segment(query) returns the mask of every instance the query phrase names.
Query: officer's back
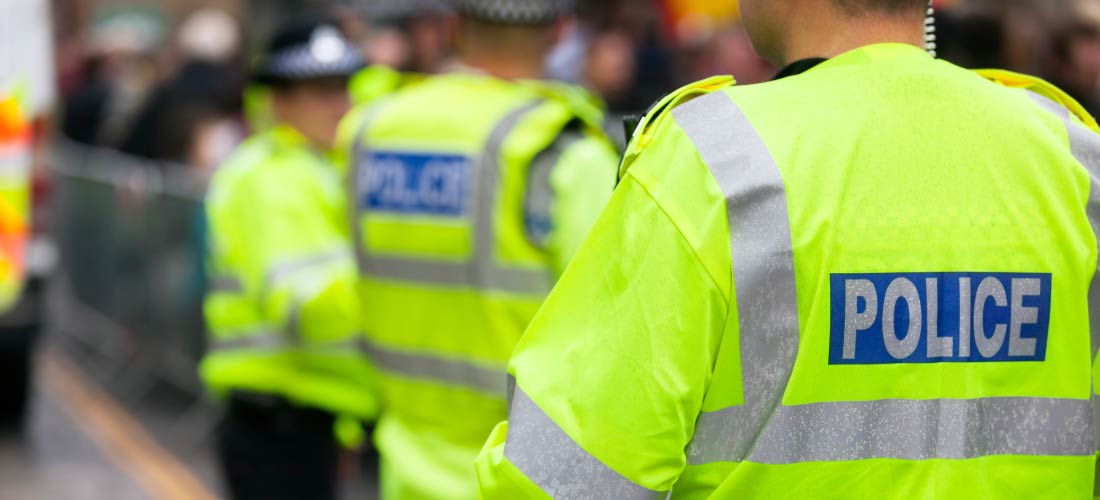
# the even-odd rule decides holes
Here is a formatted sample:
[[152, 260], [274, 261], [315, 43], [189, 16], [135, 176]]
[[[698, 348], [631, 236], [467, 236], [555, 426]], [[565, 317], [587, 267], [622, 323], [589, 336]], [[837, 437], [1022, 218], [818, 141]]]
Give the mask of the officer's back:
[[[585, 245], [518, 345], [509, 366], [516, 382], [508, 421], [496, 430], [478, 464], [485, 499], [544, 494], [567, 498], [695, 498], [1087, 498], [1092, 491], [1095, 458], [1092, 438], [1090, 313], [1096, 313], [1097, 242], [1100, 144], [1095, 122], [1059, 91], [1034, 79], [1002, 72], [975, 74], [928, 56], [918, 46], [921, 2], [896, 0], [741, 2], [757, 49], [776, 48], [791, 64], [780, 81], [738, 88], [719, 78], [690, 86], [672, 95], [644, 122], [624, 161], [623, 180]], [[768, 47], [770, 38], [790, 45]]]
[[[777, 477], [763, 480], [753, 468], [731, 473], [725, 491], [780, 488], [788, 478], [781, 471], [812, 462], [846, 462], [845, 477], [889, 476], [922, 492], [1004, 492], [1001, 487], [969, 483], [995, 482], [1014, 467], [1025, 467], [1028, 486], [1013, 485], [1015, 491], [1067, 494], [1092, 481], [1092, 441], [1089, 427], [1090, 347], [1086, 293], [1096, 273], [1097, 237], [1084, 209], [1096, 187], [1082, 163], [1100, 152], [1100, 141], [1061, 105], [1035, 91], [1002, 87], [977, 74], [931, 58], [911, 45], [875, 45], [833, 58], [806, 72], [765, 86], [736, 87], [701, 97], [672, 111], [676, 121], [693, 142], [729, 200], [735, 294], [741, 322], [741, 373], [717, 374], [705, 398], [728, 401], [731, 388], [744, 384], [746, 410], [702, 412], [687, 452], [691, 466], [748, 460]], [[828, 495], [843, 487], [854, 496], [873, 496], [878, 481], [824, 481], [798, 489], [807, 496]], [[732, 129], [724, 143], [704, 138], [715, 118]], [[761, 432], [752, 441], [728, 431], [747, 421]], [[1067, 128], [1084, 142], [1076, 159], [1067, 141]], [[779, 176], [751, 186], [769, 166]], [[822, 467], [805, 474], [825, 480], [831, 473]], [[793, 363], [788, 382], [775, 367]], [[730, 152], [743, 155], [738, 165], [722, 161]], [[801, 330], [801, 338], [769, 336]], [[941, 484], [915, 486], [935, 476]], [[717, 434], [731, 439], [701, 440]]]
[[373, 106], [356, 110], [343, 126], [354, 160], [350, 177], [355, 213], [354, 228], [363, 280], [361, 293], [369, 353], [378, 371], [386, 409], [375, 436], [383, 459], [382, 486], [384, 496], [394, 498], [476, 498], [476, 480], [472, 463], [493, 425], [507, 413], [505, 360], [609, 197], [615, 180], [616, 152], [599, 130], [600, 113], [574, 90], [529, 80], [540, 75], [543, 55], [553, 38], [559, 8], [550, 0], [492, 6], [489, 2], [459, 3], [463, 16], [462, 65], [452, 71], [406, 87]]

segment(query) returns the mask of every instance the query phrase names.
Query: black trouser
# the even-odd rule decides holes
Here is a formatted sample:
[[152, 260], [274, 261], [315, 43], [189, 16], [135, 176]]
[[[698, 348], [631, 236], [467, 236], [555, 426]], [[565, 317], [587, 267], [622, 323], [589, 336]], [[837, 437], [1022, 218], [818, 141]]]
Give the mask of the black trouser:
[[219, 456], [229, 493], [236, 500], [334, 500], [336, 496], [340, 448], [333, 434], [334, 416], [324, 411], [294, 407], [281, 398], [245, 393], [236, 393], [230, 397], [228, 410], [219, 428]]

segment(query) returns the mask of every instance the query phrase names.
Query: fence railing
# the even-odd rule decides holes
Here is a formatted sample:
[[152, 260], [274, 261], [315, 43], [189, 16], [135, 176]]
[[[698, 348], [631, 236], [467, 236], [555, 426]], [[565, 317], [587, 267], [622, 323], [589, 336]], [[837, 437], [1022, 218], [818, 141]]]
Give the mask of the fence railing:
[[196, 412], [204, 405], [196, 368], [205, 346], [201, 306], [205, 285], [203, 268], [205, 231], [202, 204], [204, 182], [187, 166], [146, 160], [66, 141], [55, 144], [50, 158], [53, 188], [51, 224], [60, 256], [54, 296], [60, 296], [60, 318], [52, 318], [67, 339], [75, 340], [97, 354], [108, 379], [117, 383], [124, 397], [141, 400], [158, 384], [168, 383], [194, 396]]

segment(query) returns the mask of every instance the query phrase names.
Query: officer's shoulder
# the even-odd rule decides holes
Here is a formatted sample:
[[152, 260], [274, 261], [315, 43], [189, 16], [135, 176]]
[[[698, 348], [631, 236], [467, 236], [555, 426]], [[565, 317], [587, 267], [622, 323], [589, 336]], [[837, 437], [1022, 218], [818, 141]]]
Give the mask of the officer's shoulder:
[[1021, 73], [998, 69], [979, 69], [974, 72], [992, 84], [1019, 91], [1026, 91], [1044, 98], [1064, 108], [1082, 124], [1095, 132], [1100, 133], [1100, 128], [1095, 119], [1081, 104], [1068, 94], [1056, 86], [1040, 78]]
[[276, 147], [270, 131], [257, 133], [247, 138], [233, 150], [217, 169], [210, 181], [210, 188], [212, 192], [218, 192], [235, 191], [237, 186], [260, 174], [263, 166], [269, 163], [277, 154]]
[[733, 86], [737, 83], [732, 76], [716, 76], [686, 85], [660, 99], [650, 107], [635, 128], [629, 140], [627, 151], [628, 155], [640, 153], [650, 144], [666, 122], [672, 110], [698, 97], [725, 89]]
[[230, 153], [219, 167], [219, 171], [239, 172], [252, 169], [262, 163], [273, 155], [275, 147], [269, 132], [264, 131], [254, 134], [248, 137], [243, 141]]

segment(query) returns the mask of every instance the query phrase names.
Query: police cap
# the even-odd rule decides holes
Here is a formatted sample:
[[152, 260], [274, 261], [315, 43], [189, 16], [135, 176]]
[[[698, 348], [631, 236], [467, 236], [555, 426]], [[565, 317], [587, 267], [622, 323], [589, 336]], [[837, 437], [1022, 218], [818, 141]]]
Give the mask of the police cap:
[[358, 7], [371, 21], [389, 21], [413, 18], [419, 16], [444, 14], [450, 12], [450, 0], [373, 0], [365, 2], [359, 2]]
[[333, 77], [349, 77], [364, 67], [365, 63], [359, 51], [347, 41], [334, 23], [327, 21], [292, 21], [280, 27], [271, 40], [264, 56], [254, 72], [253, 79], [258, 83], [269, 85], [277, 85]]
[[565, 12], [569, 4], [566, 0], [452, 0], [454, 9], [464, 15], [486, 21], [505, 24], [528, 24], [532, 25], [545, 24], [552, 22]]

